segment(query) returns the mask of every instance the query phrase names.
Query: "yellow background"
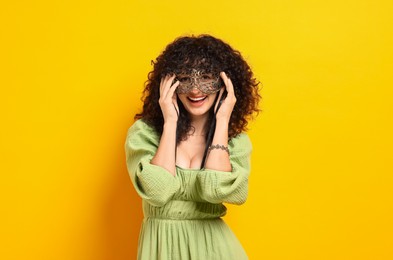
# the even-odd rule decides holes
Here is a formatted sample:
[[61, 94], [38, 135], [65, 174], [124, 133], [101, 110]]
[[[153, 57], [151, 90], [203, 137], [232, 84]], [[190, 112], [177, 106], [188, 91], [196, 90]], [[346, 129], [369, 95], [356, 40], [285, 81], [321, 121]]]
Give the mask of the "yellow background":
[[140, 98], [143, 84], [151, 67], [150, 61], [156, 58], [165, 46], [179, 35], [209, 33], [223, 39], [242, 52], [262, 84], [262, 111], [249, 132], [254, 148], [248, 201], [242, 206], [231, 206], [225, 219], [243, 244], [251, 259], [393, 259], [392, 90], [392, 2], [380, 0], [316, 1], [309, 0], [219, 1], [51, 1], [3, 1], [0, 5], [1, 165], [0, 198], [1, 238], [0, 259], [135, 259], [138, 234], [142, 216], [140, 201], [132, 187], [125, 165], [124, 143], [126, 132], [141, 105]]

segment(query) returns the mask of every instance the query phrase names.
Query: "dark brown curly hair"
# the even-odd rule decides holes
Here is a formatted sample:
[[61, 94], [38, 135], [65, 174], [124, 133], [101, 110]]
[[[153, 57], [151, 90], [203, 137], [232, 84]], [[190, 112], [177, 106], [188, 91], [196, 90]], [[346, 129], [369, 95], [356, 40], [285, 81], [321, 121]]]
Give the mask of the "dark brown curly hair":
[[[239, 51], [235, 50], [225, 42], [210, 35], [203, 34], [196, 36], [184, 36], [176, 39], [166, 47], [166, 49], [157, 57], [156, 61], [151, 61], [154, 66], [152, 71], [148, 73], [148, 79], [145, 83], [145, 88], [143, 92], [142, 100], [144, 104], [142, 112], [135, 115], [134, 120], [141, 119], [155, 129], [160, 135], [162, 134], [164, 121], [160, 106], [158, 102], [159, 98], [159, 91], [161, 78], [169, 74], [176, 74], [180, 72], [188, 72], [192, 69], [202, 70], [214, 73], [218, 73], [224, 71], [233, 83], [235, 95], [237, 100], [230, 118], [228, 137], [231, 138], [236, 136], [247, 129], [248, 120], [252, 118], [255, 113], [259, 113], [258, 104], [261, 97], [258, 92], [258, 87], [259, 83], [254, 77], [250, 67], [245, 61]], [[187, 135], [193, 128], [186, 111], [181, 102], [178, 102], [180, 112], [177, 127], [177, 142], [187, 139]], [[212, 105], [209, 116], [206, 132], [208, 132], [211, 122], [213, 122], [214, 114]]]

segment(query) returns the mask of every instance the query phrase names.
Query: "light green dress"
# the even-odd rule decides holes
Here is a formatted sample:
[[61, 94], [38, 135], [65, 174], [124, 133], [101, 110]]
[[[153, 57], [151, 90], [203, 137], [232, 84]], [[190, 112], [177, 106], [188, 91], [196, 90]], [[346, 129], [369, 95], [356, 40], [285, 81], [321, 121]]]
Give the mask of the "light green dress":
[[144, 217], [139, 236], [138, 251], [138, 260], [242, 260], [248, 258], [241, 244], [229, 227], [221, 217], [226, 214], [226, 208], [222, 203], [241, 204], [246, 201], [248, 193], [248, 180], [250, 169], [250, 163], [251, 143], [247, 135], [243, 133], [231, 139], [228, 144], [233, 172], [224, 172], [211, 170], [185, 169], [176, 166], [176, 176], [171, 175], [168, 171], [163, 168], [150, 163], [158, 147], [160, 138], [151, 126], [138, 119], [128, 130], [125, 147], [127, 167], [134, 187], [142, 199]]

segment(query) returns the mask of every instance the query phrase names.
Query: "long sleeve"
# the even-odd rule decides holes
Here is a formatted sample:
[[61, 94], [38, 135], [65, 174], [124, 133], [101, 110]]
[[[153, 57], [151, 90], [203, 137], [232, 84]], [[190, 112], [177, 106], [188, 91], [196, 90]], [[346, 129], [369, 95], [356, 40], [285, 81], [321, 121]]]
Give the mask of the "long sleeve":
[[228, 146], [230, 153], [230, 160], [232, 167], [232, 172], [226, 172], [211, 170], [204, 170], [199, 173], [197, 178], [198, 188], [197, 186], [198, 192], [201, 198], [211, 203], [222, 203], [224, 202], [232, 204], [242, 204], [246, 201], [248, 194], [248, 180], [250, 172], [250, 157], [252, 149], [252, 145], [248, 136], [244, 132], [229, 141]]
[[164, 206], [174, 195], [180, 189], [180, 183], [177, 177], [172, 175], [165, 169], [150, 163], [158, 147], [159, 141], [159, 137], [153, 129], [141, 120], [137, 120], [128, 130], [125, 145], [126, 161], [128, 172], [134, 187], [140, 197], [152, 205], [158, 207]]

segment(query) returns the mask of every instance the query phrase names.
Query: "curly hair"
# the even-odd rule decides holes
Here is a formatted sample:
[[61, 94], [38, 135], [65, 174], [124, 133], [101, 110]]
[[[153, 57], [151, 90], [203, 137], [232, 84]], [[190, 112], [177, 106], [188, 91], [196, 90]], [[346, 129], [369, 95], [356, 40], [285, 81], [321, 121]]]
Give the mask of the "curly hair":
[[[231, 138], [236, 136], [242, 132], [247, 130], [248, 121], [261, 111], [258, 107], [258, 103], [261, 98], [258, 87], [259, 83], [254, 77], [250, 67], [243, 58], [239, 51], [235, 50], [227, 43], [210, 35], [203, 34], [198, 36], [184, 36], [176, 39], [166, 47], [166, 49], [157, 57], [156, 61], [151, 61], [154, 66], [152, 71], [148, 73], [148, 79], [145, 83], [142, 99], [144, 104], [142, 112], [135, 115], [134, 120], [142, 119], [156, 130], [161, 136], [163, 129], [163, 125], [164, 121], [160, 106], [158, 102], [159, 98], [159, 90], [161, 78], [169, 74], [176, 74], [180, 72], [188, 72], [194, 69], [202, 70], [214, 73], [218, 73], [224, 71], [231, 80], [233, 84], [236, 98], [236, 102], [230, 118], [229, 125], [228, 137]], [[188, 115], [181, 102], [178, 102], [180, 112], [177, 127], [177, 142], [187, 139], [187, 135], [193, 128]], [[213, 105], [210, 111], [206, 132], [210, 125], [213, 120], [214, 114]]]

